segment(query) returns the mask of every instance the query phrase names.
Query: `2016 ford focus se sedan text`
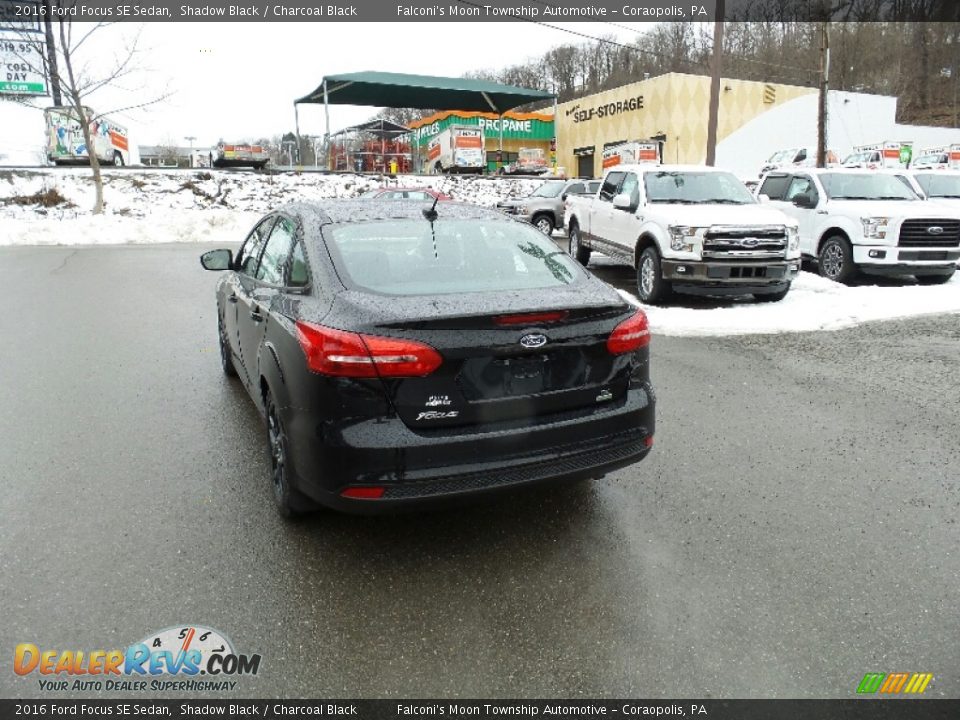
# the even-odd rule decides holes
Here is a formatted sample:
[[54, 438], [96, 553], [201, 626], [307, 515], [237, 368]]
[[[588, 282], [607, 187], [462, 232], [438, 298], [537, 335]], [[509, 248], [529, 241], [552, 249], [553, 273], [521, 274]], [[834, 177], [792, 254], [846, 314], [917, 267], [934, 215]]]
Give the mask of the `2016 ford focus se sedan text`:
[[289, 205], [267, 215], [252, 230], [235, 257], [230, 249], [209, 251], [201, 259], [205, 269], [226, 271], [216, 286], [221, 364], [228, 375], [239, 375], [266, 420], [274, 496], [282, 514], [289, 516], [320, 506], [369, 512], [463, 499], [527, 484], [593, 478], [641, 460], [651, 449], [654, 431], [654, 394], [649, 380], [648, 319], [532, 227], [491, 210], [460, 204], [356, 199]]

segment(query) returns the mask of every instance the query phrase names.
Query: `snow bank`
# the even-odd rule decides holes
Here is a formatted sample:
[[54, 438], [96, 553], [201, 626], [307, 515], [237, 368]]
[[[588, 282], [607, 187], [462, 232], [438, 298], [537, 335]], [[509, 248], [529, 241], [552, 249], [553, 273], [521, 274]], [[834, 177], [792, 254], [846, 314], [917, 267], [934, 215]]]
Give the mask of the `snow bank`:
[[[0, 169], [0, 245], [74, 245], [212, 242], [223, 245], [238, 243], [261, 215], [289, 201], [355, 196], [389, 181], [352, 174], [266, 174], [198, 170], [148, 171], [105, 169], [106, 214], [97, 217], [89, 214], [94, 196], [88, 168], [37, 171]], [[940, 287], [890, 284], [843, 286], [804, 271], [784, 300], [776, 303], [678, 298], [678, 304], [670, 307], [646, 307], [654, 331], [658, 334], [696, 336], [836, 330], [869, 321], [939, 313], [960, 313], [960, 277]], [[445, 176], [402, 176], [388, 183], [406, 187], [432, 187], [464, 201], [492, 207], [502, 199], [524, 196], [540, 184], [540, 180]], [[56, 199], [55, 189], [65, 200], [45, 207], [22, 199], [47, 193]], [[612, 262], [597, 253], [593, 263], [599, 268]], [[620, 291], [630, 303], [641, 305], [634, 294]]]
[[[261, 215], [291, 201], [355, 197], [371, 189], [385, 185], [405, 187], [431, 187], [446, 193], [456, 200], [492, 207], [501, 200], [528, 195], [543, 180], [460, 176], [398, 176], [395, 180], [352, 174], [227, 172], [214, 170], [197, 170], [145, 171], [104, 168], [106, 213], [131, 217], [144, 217], [184, 210], [234, 210]], [[70, 219], [87, 216], [94, 201], [94, 191], [89, 168], [63, 168], [44, 170], [0, 170], [0, 218], [32, 219], [43, 216]], [[19, 204], [19, 199], [55, 188], [68, 202], [52, 208]]]
[[677, 336], [716, 336], [742, 334], [764, 334], [841, 329], [866, 322], [931, 314], [960, 313], [960, 274], [946, 284], [938, 286], [893, 285], [887, 286], [865, 285], [854, 287], [838, 284], [811, 273], [801, 272], [786, 298], [776, 303], [735, 302], [696, 300], [703, 306], [694, 308], [681, 306], [655, 307], [641, 304], [636, 295], [623, 290], [618, 291], [627, 301], [646, 310], [654, 333]]

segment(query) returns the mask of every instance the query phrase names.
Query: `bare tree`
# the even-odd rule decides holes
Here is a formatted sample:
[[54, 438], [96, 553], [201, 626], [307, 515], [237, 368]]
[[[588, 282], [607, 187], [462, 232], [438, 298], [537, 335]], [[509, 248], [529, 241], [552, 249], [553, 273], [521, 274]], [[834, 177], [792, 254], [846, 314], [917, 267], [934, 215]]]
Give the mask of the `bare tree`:
[[102, 214], [104, 206], [103, 180], [92, 134], [92, 124], [110, 114], [141, 108], [157, 103], [169, 97], [170, 93], [165, 90], [151, 97], [135, 100], [126, 105], [103, 112], [94, 112], [87, 104], [92, 96], [106, 88], [122, 89], [122, 82], [142, 70], [137, 64], [139, 33], [135, 35], [114, 58], [113, 62], [100, 69], [93, 70], [88, 59], [96, 50], [98, 33], [112, 23], [74, 23], [69, 19], [61, 19], [57, 21], [59, 36], [55, 65], [51, 63], [50, 72], [54, 73], [70, 113], [79, 124], [84, 140], [95, 186], [95, 201], [92, 214]]

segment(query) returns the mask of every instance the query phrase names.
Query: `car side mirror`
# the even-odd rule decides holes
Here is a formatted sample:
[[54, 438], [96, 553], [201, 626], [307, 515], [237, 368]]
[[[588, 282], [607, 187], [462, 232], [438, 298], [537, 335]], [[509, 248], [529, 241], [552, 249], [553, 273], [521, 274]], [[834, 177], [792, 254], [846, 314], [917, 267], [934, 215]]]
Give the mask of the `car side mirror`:
[[815, 208], [816, 204], [813, 199], [813, 198], [806, 194], [801, 194], [794, 197], [792, 202], [797, 207], [807, 209], [811, 209]]
[[625, 211], [632, 211], [633, 209], [631, 198], [629, 194], [625, 193], [621, 193], [613, 197], [612, 203], [614, 208]]
[[200, 260], [202, 267], [207, 270], [214, 271], [220, 271], [232, 269], [233, 263], [233, 257], [232, 250], [228, 249], [219, 249], [209, 251], [200, 256]]
[[568, 197], [568, 193], [567, 192], [563, 192], [561, 196], [561, 201], [564, 202], [566, 201]]
[[766, 203], [770, 202], [771, 198], [768, 195], [764, 194], [760, 194], [758, 197], [759, 202], [762, 203]]

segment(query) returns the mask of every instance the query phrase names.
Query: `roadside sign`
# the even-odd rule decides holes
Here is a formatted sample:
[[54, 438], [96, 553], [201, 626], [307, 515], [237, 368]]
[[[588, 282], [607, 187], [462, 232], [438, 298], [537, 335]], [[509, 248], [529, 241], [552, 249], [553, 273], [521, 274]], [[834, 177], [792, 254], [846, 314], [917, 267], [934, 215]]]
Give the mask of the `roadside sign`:
[[41, 36], [2, 29], [0, 33], [0, 94], [11, 95], [48, 95], [47, 79], [44, 70], [45, 43]]

